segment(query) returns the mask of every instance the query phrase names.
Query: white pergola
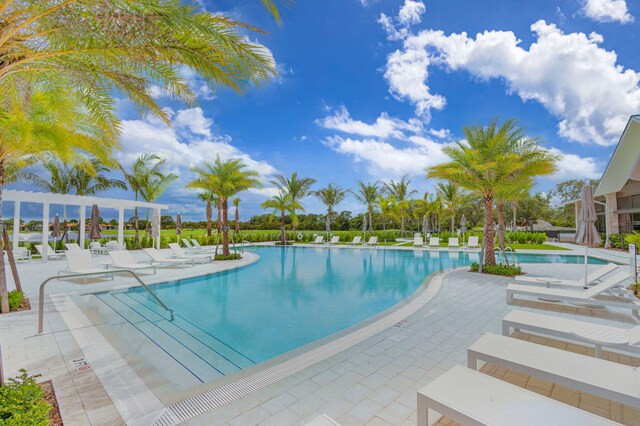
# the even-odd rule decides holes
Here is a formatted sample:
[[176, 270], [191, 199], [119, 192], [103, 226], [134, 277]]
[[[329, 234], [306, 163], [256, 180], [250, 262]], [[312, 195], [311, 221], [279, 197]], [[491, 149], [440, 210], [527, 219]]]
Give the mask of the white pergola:
[[44, 251], [42, 258], [43, 262], [47, 262], [49, 246], [49, 225], [50, 205], [75, 206], [80, 207], [79, 222], [79, 246], [84, 247], [86, 235], [84, 227], [87, 207], [91, 208], [94, 204], [101, 208], [114, 209], [118, 211], [118, 224], [117, 241], [120, 246], [124, 241], [124, 226], [125, 222], [124, 215], [125, 210], [132, 210], [136, 207], [156, 210], [159, 218], [163, 209], [169, 209], [168, 205], [138, 201], [66, 194], [60, 194], [26, 191], [4, 190], [2, 194], [3, 201], [9, 201], [14, 203], [14, 212], [13, 219], [14, 223], [13, 242], [14, 251], [19, 245], [20, 215], [21, 203], [43, 204], [42, 244]]

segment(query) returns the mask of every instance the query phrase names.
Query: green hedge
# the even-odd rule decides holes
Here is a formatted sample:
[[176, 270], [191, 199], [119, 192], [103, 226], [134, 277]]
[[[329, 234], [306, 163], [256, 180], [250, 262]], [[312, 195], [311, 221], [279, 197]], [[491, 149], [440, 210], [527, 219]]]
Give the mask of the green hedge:
[[25, 370], [21, 369], [18, 377], [9, 379], [5, 385], [0, 387], [0, 424], [9, 426], [28, 425], [40, 425], [45, 426], [49, 424], [48, 414], [52, 407], [46, 402], [42, 388], [36, 383], [36, 379], [39, 375], [29, 376]]

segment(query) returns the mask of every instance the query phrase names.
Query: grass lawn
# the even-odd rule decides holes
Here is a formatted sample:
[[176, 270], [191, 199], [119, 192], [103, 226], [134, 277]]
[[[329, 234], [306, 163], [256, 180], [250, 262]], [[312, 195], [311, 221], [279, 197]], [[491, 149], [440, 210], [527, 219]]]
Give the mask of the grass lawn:
[[512, 247], [516, 250], [551, 250], [564, 251], [569, 249], [548, 244], [513, 244]]

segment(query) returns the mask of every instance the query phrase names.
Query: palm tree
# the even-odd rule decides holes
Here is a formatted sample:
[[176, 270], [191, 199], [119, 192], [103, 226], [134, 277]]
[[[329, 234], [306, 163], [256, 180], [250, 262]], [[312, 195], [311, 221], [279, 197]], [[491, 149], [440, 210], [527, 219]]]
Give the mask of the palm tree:
[[465, 196], [459, 186], [450, 182], [444, 183], [440, 181], [437, 185], [437, 191], [444, 208], [448, 211], [451, 216], [451, 233], [453, 234], [455, 230], [455, 218], [457, 210], [464, 202]]
[[[166, 162], [166, 159], [162, 159], [155, 162], [151, 168], [151, 172], [148, 177], [148, 179], [144, 181], [140, 189], [140, 193], [145, 201], [152, 202], [158, 199], [179, 176], [174, 173], [165, 173], [162, 169]], [[146, 212], [146, 230], [145, 230], [147, 237], [150, 233], [149, 210], [147, 207]]]
[[414, 190], [409, 191], [408, 187], [411, 181], [408, 177], [408, 175], [404, 175], [399, 181], [383, 182], [384, 190], [389, 196], [393, 196], [396, 202], [396, 206], [399, 212], [401, 224], [401, 232], [404, 236], [405, 228], [405, 221], [406, 211], [408, 208], [408, 203], [409, 197], [418, 192]]
[[312, 192], [312, 194], [318, 198], [325, 205], [327, 209], [327, 231], [330, 232], [330, 229], [332, 217], [334, 211], [334, 207], [344, 200], [350, 190], [346, 190], [336, 185], [330, 184], [328, 186]]
[[198, 198], [206, 202], [206, 218], [207, 224], [206, 228], [207, 236], [211, 237], [213, 224], [212, 221], [212, 206], [214, 203], [217, 204], [217, 199], [213, 193], [206, 191], [198, 194]]
[[239, 221], [240, 223], [239, 206], [240, 202], [241, 202], [240, 198], [236, 198], [233, 200], [233, 204], [235, 208], [235, 227], [234, 231], [237, 235], [240, 229]]
[[[310, 194], [312, 186], [317, 182], [315, 179], [308, 177], [298, 178], [297, 172], [293, 172], [290, 178], [288, 178], [282, 175], [276, 175], [274, 180], [270, 181], [281, 193], [290, 195], [292, 201], [301, 206], [303, 205], [298, 202], [303, 198]], [[292, 230], [294, 233], [298, 224], [296, 215], [292, 225]]]
[[386, 221], [389, 219], [393, 219], [394, 215], [394, 211], [396, 210], [396, 202], [395, 198], [391, 196], [385, 197], [380, 193], [376, 202], [380, 210], [382, 216], [383, 222], [383, 230], [386, 231]]
[[[72, 169], [67, 166], [55, 158], [49, 158], [41, 164], [49, 173], [49, 180], [45, 179], [36, 173], [24, 173], [23, 178], [51, 193], [64, 194], [70, 194], [72, 187]], [[63, 225], [66, 233], [67, 212], [66, 205], [63, 205]]]
[[186, 187], [208, 191], [217, 195], [222, 214], [223, 256], [229, 256], [228, 213], [228, 203], [230, 198], [243, 191], [254, 188], [261, 188], [263, 184], [258, 180], [259, 175], [256, 171], [250, 170], [246, 170], [247, 166], [241, 159], [234, 159], [222, 160], [219, 155], [213, 163], [205, 161], [201, 166], [192, 167], [192, 171], [198, 176], [188, 183]]
[[[0, 36], [0, 51], [5, 52], [8, 58], [0, 62], [0, 99], [9, 96], [21, 81], [44, 82], [48, 85], [61, 84], [77, 92], [77, 99], [113, 141], [117, 138], [118, 128], [113, 92], [118, 91], [130, 99], [142, 110], [149, 111], [169, 122], [169, 116], [151, 96], [151, 89], [158, 86], [165, 92], [180, 100], [191, 102], [196, 98], [179, 71], [184, 67], [192, 69], [212, 85], [220, 85], [240, 91], [249, 85], [269, 79], [276, 74], [274, 61], [266, 49], [250, 41], [245, 32], [254, 28], [219, 14], [199, 12], [196, 6], [175, 0], [164, 1], [112, 0], [69, 0], [61, 2], [22, 0], [9, 0], [0, 4], [0, 15], [3, 30]], [[278, 10], [272, 1], [262, 0], [267, 9], [279, 20]]]
[[110, 178], [105, 174], [111, 171], [108, 167], [104, 165], [102, 161], [95, 158], [88, 160], [89, 167], [85, 164], [81, 163], [74, 166], [71, 171], [71, 187], [75, 190], [77, 195], [84, 196], [94, 195], [100, 192], [114, 188], [127, 189], [126, 182], [116, 179]]
[[264, 201], [261, 205], [262, 208], [269, 209], [273, 209], [272, 216], [274, 216], [279, 213], [280, 215], [280, 232], [281, 230], [280, 242], [282, 245], [286, 245], [286, 234], [285, 217], [288, 212], [291, 215], [292, 219], [296, 216], [296, 210], [301, 210], [302, 208], [301, 204], [297, 201], [293, 201], [291, 194], [280, 192], [279, 194], [268, 200]]
[[373, 232], [373, 212], [381, 192], [378, 181], [372, 183], [365, 183], [359, 180], [357, 185], [359, 186], [358, 190], [354, 195], [357, 200], [365, 205], [367, 209], [369, 221], [369, 232]]
[[515, 120], [507, 120], [499, 128], [497, 118], [487, 126], [468, 126], [463, 129], [467, 141], [459, 141], [454, 145], [442, 149], [450, 157], [451, 161], [430, 167], [427, 171], [428, 177], [438, 178], [448, 180], [482, 197], [485, 209], [485, 263], [491, 265], [495, 264], [493, 209], [494, 198], [499, 192], [500, 188], [511, 183], [529, 179], [541, 175], [555, 173], [557, 157], [540, 147], [537, 140], [525, 136], [523, 129], [517, 126]]

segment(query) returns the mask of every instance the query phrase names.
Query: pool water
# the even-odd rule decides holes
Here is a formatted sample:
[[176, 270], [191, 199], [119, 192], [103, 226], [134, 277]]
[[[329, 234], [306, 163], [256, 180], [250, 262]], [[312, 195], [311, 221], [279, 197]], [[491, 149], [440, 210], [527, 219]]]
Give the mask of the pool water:
[[[255, 250], [261, 259], [248, 266], [233, 270], [194, 278], [153, 285], [152, 289], [176, 314], [174, 321], [166, 321], [166, 314], [141, 287], [100, 293], [96, 296], [204, 382], [269, 359], [337, 332], [373, 316], [395, 305], [417, 290], [427, 275], [448, 268], [467, 265], [478, 261], [478, 254], [465, 252], [358, 249], [282, 247], [260, 247]], [[582, 263], [583, 257], [561, 255], [517, 254], [519, 263]], [[606, 263], [591, 257], [589, 263]]]

